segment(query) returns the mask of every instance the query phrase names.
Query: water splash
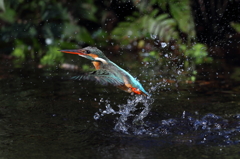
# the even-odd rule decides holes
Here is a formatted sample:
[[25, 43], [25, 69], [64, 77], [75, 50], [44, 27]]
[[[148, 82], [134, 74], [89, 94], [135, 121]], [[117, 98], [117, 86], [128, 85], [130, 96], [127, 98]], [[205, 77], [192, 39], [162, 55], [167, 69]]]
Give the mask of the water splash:
[[[137, 95], [133, 96], [132, 96], [128, 99], [126, 104], [124, 104], [118, 105], [119, 110], [115, 111], [111, 106], [109, 101], [105, 101], [107, 103], [105, 107], [107, 109], [103, 110], [99, 109], [99, 112], [95, 112], [94, 119], [97, 120], [102, 116], [106, 115], [107, 114], [111, 114], [115, 115], [116, 114], [120, 115], [117, 119], [117, 121], [114, 128], [115, 131], [120, 132], [127, 134], [131, 132], [135, 132], [137, 134], [141, 134], [143, 129], [142, 128], [144, 124], [144, 120], [143, 120], [149, 113], [151, 109], [151, 105], [153, 104], [154, 100], [150, 94], [150, 96]], [[161, 82], [156, 84], [150, 88], [149, 92], [151, 95], [151, 92], [155, 92], [157, 89], [162, 83]], [[139, 114], [135, 114], [134, 112], [142, 108], [141, 112]], [[137, 108], [138, 104], [143, 106], [141, 108]], [[104, 100], [102, 99], [99, 101], [101, 102]], [[139, 131], [138, 128], [141, 127]], [[130, 117], [132, 118], [134, 119], [130, 119]], [[152, 85], [151, 82], [150, 85]]]
[[233, 117], [226, 119], [220, 116], [210, 113], [203, 116], [195, 115], [187, 113], [184, 110], [182, 118], [178, 118], [162, 120], [159, 125], [153, 122], [148, 122], [148, 127], [145, 134], [151, 134], [155, 136], [170, 135], [178, 136], [179, 139], [178, 142], [186, 142], [190, 143], [193, 142], [199, 144], [217, 143], [222, 145], [226, 144], [230, 144], [239, 143], [240, 140], [236, 140], [234, 136], [239, 135], [240, 131], [240, 120], [235, 117]]
[[[128, 133], [129, 128], [131, 128], [138, 124], [142, 125], [144, 124], [143, 119], [147, 116], [151, 109], [151, 104], [155, 101], [150, 97], [152, 96], [147, 97], [143, 96], [135, 96], [134, 98], [130, 100], [130, 98], [127, 103], [128, 104], [119, 105], [119, 111], [120, 117], [119, 117], [114, 129], [117, 131], [125, 133]], [[132, 112], [136, 111], [136, 107], [138, 104], [142, 104], [145, 106], [139, 115], [135, 115], [130, 112]], [[130, 116], [135, 116], [131, 123], [128, 123], [127, 121]]]
[[[142, 125], [144, 124], [143, 119], [147, 116], [151, 109], [151, 105], [154, 101], [152, 97], [151, 99], [151, 96], [146, 97], [144, 96], [133, 96], [128, 99], [126, 104], [118, 105], [119, 110], [117, 111], [116, 111], [111, 107], [110, 103], [107, 103], [105, 107], [106, 108], [105, 110], [99, 109], [99, 112], [96, 112], [94, 116], [95, 121], [96, 120], [100, 119], [100, 117], [105, 115], [107, 114], [111, 114], [115, 115], [116, 114], [120, 115], [117, 119], [117, 121], [114, 128], [115, 131], [122, 132], [128, 134], [130, 128], [134, 127], [134, 125]], [[138, 115], [133, 113], [139, 108], [135, 108], [139, 105], [143, 105], [143, 110]], [[133, 117], [133, 120], [130, 121], [129, 117]]]

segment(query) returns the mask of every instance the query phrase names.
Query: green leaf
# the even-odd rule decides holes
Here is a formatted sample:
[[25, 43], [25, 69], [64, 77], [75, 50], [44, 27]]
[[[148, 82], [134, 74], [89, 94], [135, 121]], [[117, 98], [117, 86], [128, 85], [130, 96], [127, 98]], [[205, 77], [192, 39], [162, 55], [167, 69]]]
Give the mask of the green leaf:
[[240, 23], [231, 22], [230, 24], [239, 34], [240, 32]]
[[21, 41], [20, 40], [16, 40], [15, 42], [16, 44], [14, 49], [12, 53], [10, 54], [22, 60], [26, 59], [25, 58], [25, 51], [27, 50], [27, 46]]
[[170, 10], [172, 15], [177, 22], [180, 30], [185, 33], [190, 37], [188, 38], [195, 38], [196, 36], [194, 22], [191, 10], [190, 1], [188, 0], [184, 0], [176, 2], [174, 0], [169, 2]]
[[4, 12], [5, 11], [4, 0], [0, 0], [0, 12]]
[[155, 17], [157, 15], [158, 11], [159, 10], [155, 9], [150, 13], [150, 17]]
[[62, 52], [58, 51], [59, 49], [60, 51], [60, 48], [55, 46], [50, 46], [49, 49], [46, 54], [40, 61], [41, 64], [44, 65], [55, 65], [59, 63], [62, 63], [64, 61], [63, 54]]
[[167, 18], [169, 18], [169, 15], [167, 14], [162, 14], [158, 16], [157, 16], [155, 20], [156, 21], [161, 21]]
[[5, 12], [1, 13], [0, 14], [0, 19], [1, 19], [7, 22], [12, 23], [15, 21], [16, 14], [17, 14], [15, 10], [10, 8], [7, 6], [6, 5], [6, 9]]

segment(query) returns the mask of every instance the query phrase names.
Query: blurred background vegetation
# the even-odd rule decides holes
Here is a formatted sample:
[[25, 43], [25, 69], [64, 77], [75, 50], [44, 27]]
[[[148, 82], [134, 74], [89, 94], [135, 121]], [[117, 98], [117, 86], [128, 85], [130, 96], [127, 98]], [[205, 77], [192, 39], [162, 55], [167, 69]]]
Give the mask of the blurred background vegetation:
[[154, 66], [164, 69], [163, 67], [180, 69], [189, 73], [192, 81], [195, 81], [195, 75], [199, 72], [198, 68], [204, 65], [210, 65], [216, 71], [220, 70], [229, 71], [225, 64], [239, 65], [240, 48], [239, 44], [240, 38], [240, 7], [239, 0], [223, 0], [219, 1], [209, 0], [196, 0], [192, 1], [188, 0], [108, 0], [83, 0], [79, 1], [69, 0], [17, 0], [0, 0], [0, 44], [2, 57], [9, 56], [15, 56], [18, 60], [16, 65], [20, 67], [22, 63], [30, 62], [34, 65], [53, 66], [60, 64], [64, 62], [64, 55], [56, 50], [79, 48], [89, 45], [95, 46], [103, 49], [110, 49], [117, 52], [121, 49], [125, 49], [132, 53], [141, 56], [141, 60], [146, 63], [154, 61]]

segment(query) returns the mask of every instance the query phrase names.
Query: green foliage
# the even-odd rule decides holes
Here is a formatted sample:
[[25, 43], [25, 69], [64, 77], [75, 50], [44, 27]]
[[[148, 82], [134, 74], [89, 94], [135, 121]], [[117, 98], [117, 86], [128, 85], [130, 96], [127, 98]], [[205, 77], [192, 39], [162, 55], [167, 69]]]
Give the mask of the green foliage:
[[0, 18], [7, 22], [11, 22], [10, 23], [14, 22], [14, 19], [16, 15], [16, 11], [15, 13], [14, 9], [10, 8], [9, 4], [7, 7], [6, 5], [4, 8], [6, 7], [6, 9], [4, 9], [4, 11], [5, 12], [0, 14]]
[[[184, 44], [180, 44], [180, 52], [181, 50], [184, 55], [185, 55], [186, 59], [192, 59], [191, 60], [191, 62], [197, 65], [199, 64], [206, 63], [210, 63], [212, 62], [212, 58], [210, 57], [208, 57], [207, 47], [204, 44], [198, 43], [190, 47], [186, 47], [188, 46]], [[190, 60], [189, 61], [185, 61], [185, 67], [189, 67]]]
[[[75, 24], [71, 23], [67, 23], [66, 25], [65, 23], [65, 28], [62, 33], [64, 37], [68, 37], [68, 38], [73, 36], [73, 35], [75, 36], [74, 39], [75, 40], [81, 43], [81, 44], [86, 43], [90, 44], [90, 45], [94, 44], [94, 40], [92, 38], [90, 34], [84, 26], [78, 26]], [[66, 40], [70, 40], [72, 39], [68, 39]]]
[[83, 0], [75, 2], [74, 7], [75, 12], [76, 16], [76, 17], [80, 17], [86, 19], [90, 21], [97, 22], [98, 20], [95, 14], [98, 12], [99, 15], [100, 11], [98, 11], [98, 9], [96, 5], [94, 4], [94, 0]]
[[190, 80], [194, 82], [196, 79], [197, 71], [195, 69], [196, 65], [197, 65], [205, 63], [211, 63], [213, 61], [212, 57], [208, 57], [207, 47], [204, 44], [198, 43], [190, 47], [184, 44], [180, 44], [180, 50], [185, 57], [184, 64], [185, 69], [188, 70], [192, 70], [192, 74], [190, 78]]
[[13, 56], [17, 57], [20, 61], [24, 61], [25, 57], [25, 51], [27, 50], [27, 46], [23, 44], [25, 43], [22, 42], [17, 40], [16, 42], [17, 44], [16, 45], [16, 49], [15, 47], [12, 53]]
[[233, 28], [239, 33], [240, 33], [240, 23], [236, 23], [232, 22], [233, 23], [230, 23]]
[[96, 70], [88, 64], [83, 64], [81, 67], [82, 70], [86, 72], [92, 71]]
[[195, 32], [194, 23], [191, 10], [190, 1], [188, 0], [180, 0], [182, 1], [176, 0], [172, 0], [169, 2], [170, 10], [171, 14], [177, 22], [178, 24], [179, 29], [183, 32], [187, 34], [189, 39], [194, 38], [195, 38], [196, 34]]
[[[48, 65], [52, 63], [49, 60], [55, 57], [58, 58], [57, 53], [51, 49], [55, 48], [64, 47], [65, 49], [78, 47], [77, 44], [86, 44], [93, 45], [100, 39], [106, 41], [102, 36], [104, 34], [95, 34], [95, 31], [90, 32], [87, 24], [90, 22], [95, 23], [101, 23], [101, 19], [96, 18], [102, 13], [96, 5], [94, 0], [87, 0], [72, 2], [70, 6], [69, 3], [71, 2], [51, 0], [41, 1], [35, 0], [31, 1], [17, 0], [19, 1], [12, 0], [8, 0], [5, 5], [6, 11], [0, 14], [0, 20], [4, 22], [0, 29], [1, 34], [0, 39], [0, 47], [7, 53], [12, 53], [12, 55], [23, 60], [33, 60], [36, 62], [40, 62]], [[63, 60], [56, 59], [56, 61], [61, 61]], [[15, 48], [13, 52], [11, 48]], [[106, 43], [102, 43], [104, 46]]]
[[0, 12], [5, 11], [4, 0], [0, 0]]
[[[176, 27], [178, 28], [180, 32], [186, 33], [188, 37], [188, 41], [195, 38], [196, 35], [194, 27], [194, 23], [191, 10], [190, 1], [188, 0], [181, 0], [183, 1], [175, 0], [167, 0], [169, 1], [163, 0], [144, 0], [140, 1], [134, 0], [133, 1], [136, 6], [140, 11], [141, 14], [146, 15], [152, 15], [150, 16], [146, 16], [151, 18], [155, 17], [155, 18], [151, 20], [155, 21], [159, 26], [158, 28], [157, 25], [152, 25], [150, 23], [149, 28], [151, 28], [152, 26], [155, 30], [154, 32], [149, 32], [151, 33], [155, 33], [155, 35], [159, 35], [160, 31], [164, 32], [164, 31], [173, 32], [175, 32], [171, 34], [175, 35], [171, 38], [167, 37], [169, 38], [162, 39], [160, 35], [160, 39], [165, 41], [169, 41], [169, 39], [180, 40], [178, 35], [180, 34], [176, 32]], [[156, 18], [156, 15], [161, 19], [160, 15], [158, 14], [165, 16], [169, 18], [168, 21], [158, 21], [158, 18]], [[165, 30], [163, 29], [160, 30], [161, 26], [162, 25], [164, 25], [164, 23], [168, 25]], [[158, 13], [156, 14], [156, 10], [155, 9], [153, 9], [157, 7], [162, 9], [158, 9]], [[143, 17], [142, 16], [142, 15], [138, 17], [139, 18]], [[157, 27], [155, 29], [153, 26]], [[159, 23], [163, 23], [163, 24], [159, 24]], [[148, 25], [148, 23], [145, 24]]]
[[76, 38], [76, 39], [85, 43], [89, 43], [87, 44], [93, 45], [94, 43], [94, 41], [89, 33], [85, 27], [79, 27], [79, 33], [77, 37]]
[[127, 44], [135, 40], [142, 39], [147, 37], [151, 37], [155, 39], [157, 36], [160, 40], [165, 41], [169, 41], [172, 39], [177, 39], [178, 37], [178, 33], [176, 30], [176, 22], [174, 19], [170, 18], [168, 14], [164, 14], [156, 15], [158, 14], [158, 10], [153, 10], [150, 14], [146, 14], [142, 17], [139, 13], [135, 12], [133, 16], [130, 16], [126, 18], [127, 20], [123, 22], [120, 22], [118, 26], [112, 31], [113, 39], [120, 40], [123, 44]]
[[233, 72], [230, 77], [232, 79], [236, 81], [240, 81], [240, 67], [235, 67], [233, 70]]
[[162, 14], [158, 16], [156, 16], [156, 18], [153, 17], [155, 13], [156, 15], [157, 13], [155, 9], [150, 16], [146, 15], [143, 16], [143, 21], [144, 31], [146, 31], [146, 33], [150, 33], [153, 37], [154, 36], [158, 37], [161, 41], [165, 41], [167, 42], [173, 39], [178, 39], [178, 32], [176, 31], [176, 27], [177, 25], [175, 20], [171, 18], [170, 18], [168, 14]]
[[55, 46], [49, 46], [49, 50], [47, 51], [46, 55], [44, 55], [40, 62], [43, 65], [56, 65], [63, 62], [64, 61], [63, 54], [62, 52], [58, 51], [59, 49], [60, 51], [60, 48]]
[[190, 80], [193, 82], [197, 81], [196, 80], [197, 71], [195, 69], [192, 73], [192, 77], [191, 75]]

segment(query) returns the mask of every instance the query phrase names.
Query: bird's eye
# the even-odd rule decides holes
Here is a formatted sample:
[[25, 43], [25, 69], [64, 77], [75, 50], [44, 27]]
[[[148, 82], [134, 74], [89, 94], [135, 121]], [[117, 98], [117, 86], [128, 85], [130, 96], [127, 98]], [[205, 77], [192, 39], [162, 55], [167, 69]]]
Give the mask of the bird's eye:
[[86, 53], [88, 54], [92, 53], [88, 50], [86, 50]]

